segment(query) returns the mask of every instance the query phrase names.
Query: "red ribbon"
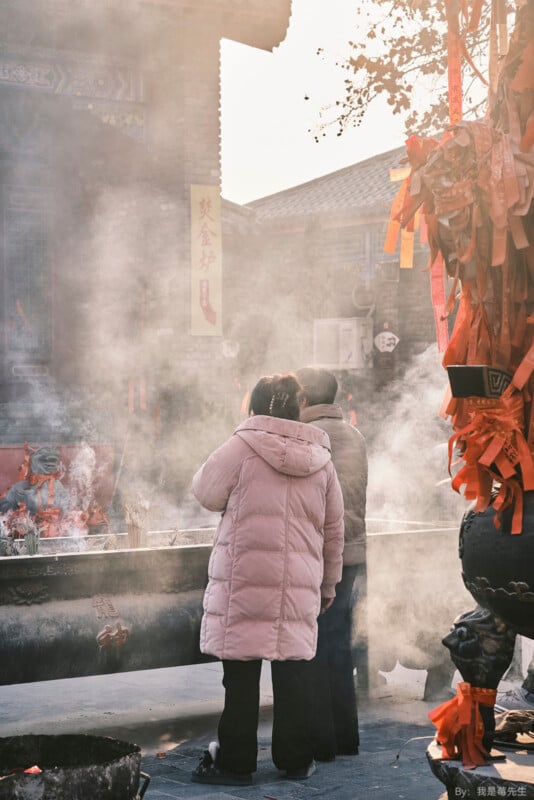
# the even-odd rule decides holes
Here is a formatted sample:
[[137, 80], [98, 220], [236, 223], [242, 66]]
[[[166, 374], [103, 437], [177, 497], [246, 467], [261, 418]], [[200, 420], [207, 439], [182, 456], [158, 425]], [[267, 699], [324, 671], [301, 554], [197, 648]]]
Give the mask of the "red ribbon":
[[459, 8], [457, 0], [446, 0], [446, 6], [448, 30], [447, 35], [448, 81], [449, 111], [450, 124], [455, 125], [462, 120], [462, 88], [461, 61], [462, 49], [459, 28]]
[[460, 682], [457, 686], [457, 696], [434, 709], [428, 715], [433, 724], [437, 727], [436, 741], [442, 746], [442, 759], [462, 759], [463, 765], [466, 769], [473, 769], [486, 764], [489, 754], [482, 744], [485, 731], [484, 725], [480, 712], [480, 703], [489, 707], [494, 707], [497, 693], [495, 689], [488, 689], [472, 686], [466, 682]]

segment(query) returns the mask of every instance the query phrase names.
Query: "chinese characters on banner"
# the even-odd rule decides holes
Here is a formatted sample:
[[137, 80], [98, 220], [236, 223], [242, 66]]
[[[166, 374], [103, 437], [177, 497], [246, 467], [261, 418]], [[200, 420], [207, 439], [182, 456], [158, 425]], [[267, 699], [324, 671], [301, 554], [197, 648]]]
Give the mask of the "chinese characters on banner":
[[221, 203], [219, 186], [191, 185], [191, 335], [222, 335], [222, 266]]

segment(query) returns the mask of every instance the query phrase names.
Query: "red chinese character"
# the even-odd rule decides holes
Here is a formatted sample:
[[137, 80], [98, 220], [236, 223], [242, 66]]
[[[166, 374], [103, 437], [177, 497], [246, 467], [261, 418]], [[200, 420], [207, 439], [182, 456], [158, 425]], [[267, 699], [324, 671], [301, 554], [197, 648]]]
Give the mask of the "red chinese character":
[[211, 199], [206, 197], [199, 200], [200, 218], [202, 219], [206, 218], [214, 221], [210, 213], [212, 208]]
[[207, 271], [211, 265], [216, 261], [216, 256], [213, 250], [203, 250], [200, 256], [199, 263], [199, 268], [203, 271]]
[[212, 238], [216, 238], [216, 232], [211, 230], [205, 222], [201, 227], [199, 231], [199, 235], [200, 241], [202, 246], [209, 246], [212, 242]]

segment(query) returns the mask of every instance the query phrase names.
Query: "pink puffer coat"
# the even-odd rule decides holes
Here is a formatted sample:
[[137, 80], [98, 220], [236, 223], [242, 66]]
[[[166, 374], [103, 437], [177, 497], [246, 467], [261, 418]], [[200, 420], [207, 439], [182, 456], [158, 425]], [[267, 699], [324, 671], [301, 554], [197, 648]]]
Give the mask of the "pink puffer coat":
[[262, 659], [271, 660], [312, 659], [316, 652], [317, 626], [321, 597], [334, 597], [336, 584], [341, 578], [344, 535], [342, 493], [331, 461], [328, 436], [317, 427], [294, 421], [260, 415], [250, 417], [238, 427], [231, 438], [210, 456], [194, 477], [192, 487], [195, 497], [209, 510], [223, 512], [216, 534], [209, 564], [209, 580], [205, 595], [200, 641], [201, 651], [221, 659], [238, 660]]

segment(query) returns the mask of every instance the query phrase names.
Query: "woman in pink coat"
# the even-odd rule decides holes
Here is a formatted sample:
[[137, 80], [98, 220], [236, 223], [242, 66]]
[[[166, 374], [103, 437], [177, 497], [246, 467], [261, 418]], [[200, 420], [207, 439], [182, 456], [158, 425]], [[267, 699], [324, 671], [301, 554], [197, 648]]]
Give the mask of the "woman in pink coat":
[[272, 757], [275, 765], [291, 779], [305, 779], [315, 771], [309, 723], [309, 665], [316, 652], [318, 614], [333, 602], [336, 584], [341, 578], [344, 535], [342, 493], [331, 461], [329, 437], [320, 429], [299, 422], [300, 385], [294, 375], [262, 377], [251, 394], [250, 417], [239, 426], [230, 439], [211, 455], [193, 478], [192, 490], [199, 502], [209, 510], [222, 512], [210, 559], [200, 639], [201, 651], [222, 659], [226, 700], [218, 728], [219, 745], [212, 743], [192, 776], [193, 781], [230, 785], [249, 785], [256, 769], [261, 660], [270, 660], [273, 689]]

